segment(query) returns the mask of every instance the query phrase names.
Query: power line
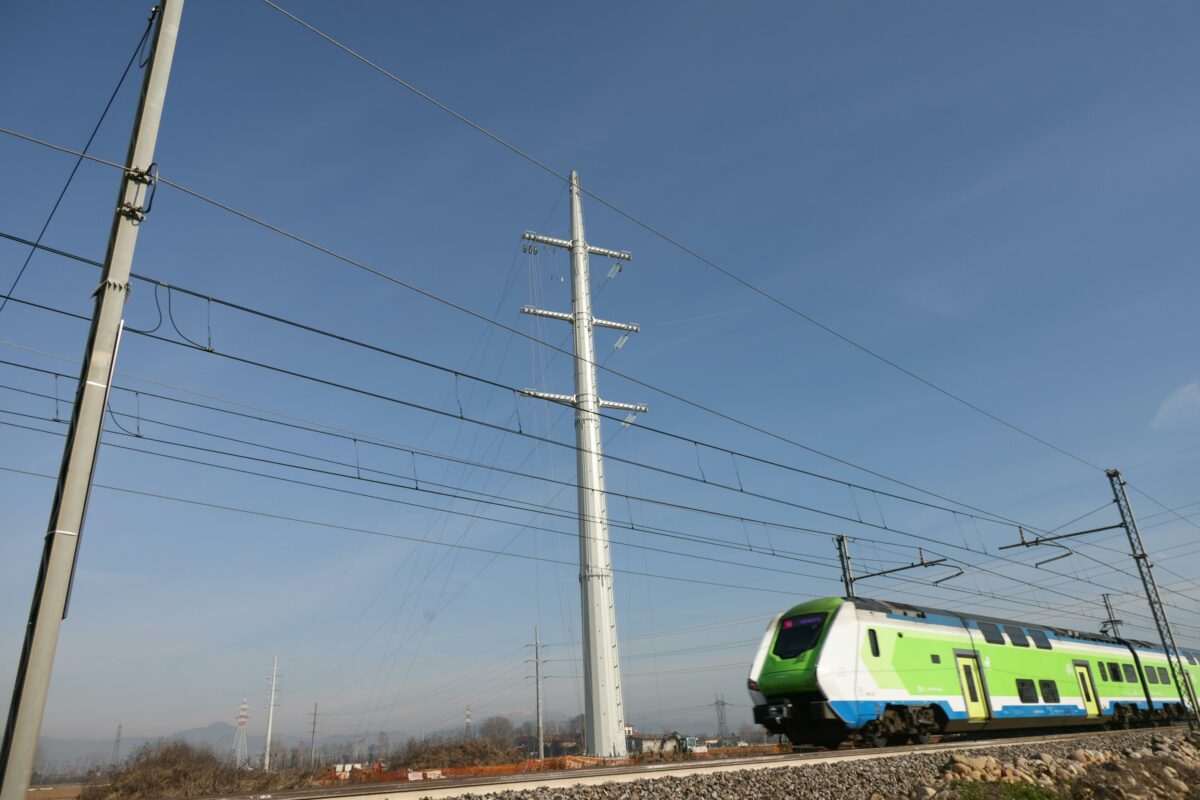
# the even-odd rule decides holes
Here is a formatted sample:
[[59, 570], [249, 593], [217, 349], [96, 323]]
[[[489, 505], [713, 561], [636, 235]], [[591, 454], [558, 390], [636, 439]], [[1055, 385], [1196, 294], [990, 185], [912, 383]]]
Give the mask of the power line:
[[[16, 289], [48, 229], [69, 189], [80, 166], [84, 160], [84, 156], [90, 148], [130, 71], [139, 54], [143, 49], [153, 27], [153, 21], [158, 12], [156, 7], [149, 14], [147, 25], [131, 55], [119, 79], [92, 130], [42, 226], [35, 241], [27, 243], [31, 248], [8, 289], [9, 296]], [[8, 296], [0, 299], [0, 314], [8, 303]]]
[[[238, 303], [209, 295], [134, 272], [133, 277], [156, 286], [166, 288], [169, 303], [172, 292], [177, 292], [272, 322], [445, 373], [457, 379], [469, 380], [519, 396], [521, 388], [414, 356]], [[624, 425], [719, 453], [802, 475], [918, 505], [1000, 524], [1021, 525], [1018, 521], [951, 499], [944, 498], [917, 487], [911, 487], [915, 490], [979, 512], [987, 516], [978, 516], [965, 511], [859, 484], [702, 440], [651, 426], [644, 423], [601, 413], [602, 417]], [[100, 267], [100, 262], [56, 248], [41, 246], [44, 250], [71, 260]], [[202, 346], [184, 337], [176, 325], [176, 330], [188, 346], [213, 352], [211, 345]], [[24, 244], [33, 244], [22, 238], [0, 231], [0, 237]], [[561, 352], [567, 352], [538, 338], [525, 336]], [[823, 455], [807, 445], [797, 443], [798, 447]], [[154, 332], [129, 329], [133, 332], [145, 335]], [[59, 310], [31, 304], [44, 310]], [[1038, 530], [1035, 526], [1023, 525], [1029, 530]], [[895, 479], [879, 476], [897, 483]], [[608, 368], [601, 363], [597, 367]]]
[[[551, 349], [573, 356], [569, 351], [526, 333], [518, 329], [395, 277], [377, 268], [328, 248], [183, 185], [158, 175], [156, 181], [283, 237], [411, 291], [433, 301]], [[597, 368], [689, 406], [760, 434], [898, 485], [984, 514], [991, 513], [982, 509], [863, 466], [748, 422], [602, 364], [596, 364]], [[80, 155], [78, 152], [7, 128], [0, 128], [0, 132], [22, 140], [68, 154]], [[92, 156], [85, 157], [98, 163], [121, 168], [112, 162]], [[1009, 524], [1019, 524], [1008, 519]]]
[[[1005, 419], [952, 391], [926, 378], [770, 293], [630, 212], [590, 190], [581, 189], [585, 194], [633, 224], [697, 260], [754, 293], [874, 359], [954, 401], [1031, 440], [1096, 471], [1104, 472], [1105, 468]], [[536, 157], [368, 58], [364, 55], [280, 6], [272, 0], [263, 0], [264, 3], [350, 56], [548, 174], [566, 183], [569, 177]], [[641, 382], [626, 375], [621, 376], [640, 385], [665, 394], [714, 415], [772, 437], [809, 450], [807, 446], [707, 407]], [[920, 488], [868, 470], [864, 471], [949, 502], [958, 502]], [[1136, 487], [1128, 484], [1163, 509], [1168, 507]], [[859, 469], [863, 468], [824, 453], [819, 454]], [[1200, 525], [1183, 517], [1178, 518], [1199, 529]]]
[[[314, 381], [318, 383], [335, 387], [400, 404], [417, 408], [450, 417], [462, 419], [513, 433], [512, 429], [481, 421], [474, 420], [468, 417], [459, 417], [453, 413], [435, 409], [366, 390], [352, 387], [290, 370], [261, 363], [213, 350], [208, 350], [150, 334], [142, 334], [182, 347], [195, 349], [242, 363], [258, 366], [285, 374]], [[869, 527], [887, 531], [916, 540], [977, 554], [981, 552], [973, 548], [954, 544], [882, 524], [871, 522], [800, 504], [793, 503], [782, 499], [750, 492], [742, 492], [747, 495], [756, 496], [775, 502]], [[1042, 589], [1081, 602], [1090, 602], [1051, 587], [1020, 580], [969, 562], [961, 562], [984, 572], [1009, 580], [1015, 581], [1037, 589]], [[717, 483], [706, 482], [696, 477], [662, 468], [639, 464], [625, 459], [628, 463], [707, 485], [714, 486], [732, 491], [740, 491], [735, 488]], [[16, 298], [16, 302], [31, 305], [68, 316], [78, 316], [71, 313]], [[993, 556], [993, 558], [1026, 567], [1030, 566], [1024, 562], [1006, 557]], [[550, 443], [569, 448], [574, 447], [543, 437], [531, 437]], [[1119, 590], [1091, 581], [1085, 581], [1091, 584], [1110, 591]], [[1043, 570], [1050, 574], [1072, 579], [1072, 576], [1050, 570]], [[609, 457], [614, 460], [621, 460], [614, 456]], [[524, 437], [532, 435], [523, 432]], [[862, 540], [862, 536], [854, 538]]]
[[[161, 342], [222, 358], [237, 363], [316, 383], [324, 386], [407, 407], [416, 410], [466, 422], [574, 451], [577, 446], [502, 425], [366, 389], [236, 355], [212, 348], [201, 347], [136, 329], [128, 329], [133, 333]], [[606, 459], [673, 477], [758, 499], [762, 499], [847, 522], [894, 532], [932, 542], [942, 543], [928, 537], [919, 536], [886, 525], [748, 490], [742, 487], [716, 482], [665, 467], [656, 466], [609, 454]], [[13, 297], [13, 302], [80, 320], [85, 319], [82, 315], [20, 298]], [[848, 484], [835, 478], [827, 478], [835, 483]], [[878, 494], [873, 488], [862, 487], [866, 491]]]
[[[762, 297], [856, 349], [950, 399], [1010, 429], [1079, 463], [1099, 471], [1103, 468], [1042, 438], [1035, 434], [1008, 421], [905, 367], [802, 311], [793, 305], [775, 296], [656, 227], [593, 192], [583, 189], [585, 194], [635, 225]], [[270, 0], [262, 0], [268, 5], [349, 55], [547, 173], [565, 182], [567, 177], [540, 160], [381, 66]], [[726, 417], [739, 424], [745, 423]], [[704, 408], [710, 413], [720, 413]]]
[[[431, 545], [512, 558], [572, 566], [576, 565], [571, 562], [497, 550], [470, 545], [452, 544], [418, 537], [279, 514], [246, 508], [100, 483], [93, 483], [94, 488], [228, 512], [236, 513], [351, 533]], [[723, 588], [778, 594], [794, 595], [791, 590], [777, 589], [759, 586], [750, 586], [677, 576], [614, 568], [617, 573]], [[52, 475], [0, 465], [0, 471], [53, 480]], [[211, 464], [206, 465], [224, 469], [234, 469]], [[820, 576], [805, 576], [821, 580], [826, 579]], [[313, 484], [308, 484], [316, 488], [329, 488]], [[55, 432], [38, 431], [60, 435]]]
[[[340, 477], [359, 479], [419, 491], [422, 484], [482, 495], [495, 499], [532, 505], [537, 509], [546, 509], [558, 515], [574, 519], [575, 515], [554, 507], [482, 492], [421, 478], [416, 473], [410, 476], [269, 445], [161, 420], [145, 415], [110, 411], [110, 417], [125, 417], [138, 423], [145, 422], [191, 433], [328, 463], [358, 471], [413, 481], [415, 486], [401, 485], [361, 478], [361, 476], [315, 470]], [[656, 498], [606, 490], [606, 494], [628, 500], [706, 516], [770, 527], [781, 530], [829, 537], [837, 534], [828, 531], [672, 502]], [[179, 403], [306, 431], [335, 437], [343, 440], [368, 443], [411, 455], [415, 451], [402, 445], [380, 444], [367, 436], [356, 438], [343, 434], [335, 434], [315, 428], [267, 419], [158, 394], [114, 385], [116, 389], [137, 395]], [[470, 465], [482, 469], [559, 485], [568, 488], [578, 487], [574, 482], [557, 479], [446, 455], [423, 449], [416, 449], [422, 456]], [[611, 525], [633, 531], [674, 533], [700, 543], [717, 544], [717, 540], [645, 524], [624, 523], [615, 519]], [[801, 555], [797, 552], [774, 547], [769, 550], [719, 540], [720, 544], [737, 550], [784, 557]], [[57, 400], [53, 395], [0, 383], [1, 389], [49, 400]], [[67, 374], [19, 364], [0, 358], [0, 364], [20, 367], [44, 374], [70, 378]], [[162, 441], [169, 444], [179, 444], [129, 431], [117, 423], [121, 433], [150, 441]], [[832, 558], [823, 561], [797, 559], [822, 566], [834, 563]], [[53, 418], [35, 417], [43, 421], [56, 422]], [[307, 468], [291, 464], [286, 465], [303, 469]]]
[[[340, 489], [320, 484], [279, 476], [188, 458], [110, 443], [110, 447], [136, 452], [182, 462], [243, 474], [314, 488], [318, 488], [349, 495], [379, 500], [398, 504], [426, 508], [430, 507], [406, 501], [344, 489]], [[994, 600], [1003, 600], [1022, 605], [1028, 605], [1040, 608], [1044, 607], [1014, 598], [1003, 598], [993, 593], [974, 592], [956, 587], [943, 587], [959, 593], [978, 596]], [[479, 549], [460, 545], [453, 545], [423, 538], [405, 537], [389, 534], [379, 533], [381, 535], [433, 544], [437, 546], [450, 547], [461, 547], [466, 550]], [[445, 513], [474, 517], [503, 524], [520, 525], [520, 523], [454, 510], [446, 510]], [[984, 569], [984, 571], [1017, 583], [1026, 585], [1032, 588], [1046, 588], [1030, 582], [1010, 576], [1006, 576], [991, 570]], [[2, 424], [11, 427], [21, 428], [46, 434], [61, 435], [56, 432], [39, 429], [8, 422], [0, 422]], [[1082, 603], [1089, 602], [1082, 598], [1060, 591], [1051, 589], [1054, 593]], [[677, 578], [682, 581], [712, 585], [724, 586], [725, 584], [701, 581], [696, 579]], [[801, 573], [793, 573], [805, 577], [809, 577], [819, 580], [835, 581], [827, 576], [807, 575]], [[627, 570], [616, 570], [634, 575], [653, 576], [655, 574]], [[636, 549], [656, 549], [629, 543], [618, 543]], [[568, 565], [568, 562], [558, 560], [533, 558], [534, 561], [539, 560]], [[746, 587], [733, 585], [729, 588], [749, 588], [764, 591], [783, 591], [781, 590], [759, 589], [755, 587]], [[928, 585], [923, 582], [911, 579], [903, 579], [908, 583], [912, 583], [923, 586]], [[553, 529], [541, 529], [563, 535], [576, 535]], [[1112, 589], [1092, 581], [1082, 581], [1101, 588]], [[716, 560], [705, 557], [692, 555], [691, 557], [706, 560]], [[752, 568], [771, 569], [752, 565], [738, 564]], [[502, 551], [483, 550], [481, 552], [500, 553]], [[967, 566], [978, 568], [968, 562], [960, 562]], [[671, 576], [660, 576], [671, 580], [678, 579]], [[522, 528], [534, 528], [537, 526], [527, 525]], [[135, 494], [139, 493], [133, 490], [123, 490]], [[361, 530], [365, 533], [378, 533], [371, 531]], [[145, 493], [149, 496], [158, 496], [151, 493]], [[271, 517], [265, 512], [251, 512], [264, 514]], [[198, 504], [203, 505], [200, 501], [194, 501]]]

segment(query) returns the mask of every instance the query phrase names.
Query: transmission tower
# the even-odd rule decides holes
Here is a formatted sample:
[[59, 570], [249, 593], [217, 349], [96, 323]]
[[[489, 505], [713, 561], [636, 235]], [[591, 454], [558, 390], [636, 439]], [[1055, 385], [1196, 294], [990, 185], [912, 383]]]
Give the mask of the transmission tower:
[[233, 748], [235, 766], [239, 769], [245, 769], [249, 767], [249, 761], [246, 731], [246, 725], [248, 718], [248, 709], [247, 698], [243, 696], [237, 719], [237, 726]]
[[569, 241], [529, 232], [523, 233], [523, 239], [571, 251], [572, 279], [572, 313], [541, 310], [526, 306], [522, 313], [569, 322], [573, 327], [575, 394], [567, 395], [527, 390], [524, 395], [562, 403], [575, 408], [580, 559], [581, 603], [585, 705], [584, 748], [589, 756], [624, 757], [627, 753], [624, 723], [612, 568], [603, 469], [600, 409], [619, 409], [634, 414], [647, 412], [646, 406], [602, 400], [597, 386], [593, 327], [618, 329], [625, 335], [639, 331], [638, 325], [606, 321], [593, 317], [591, 305], [589, 254], [615, 259], [618, 263], [631, 260], [629, 253], [590, 246], [585, 237], [579, 176], [574, 170], [570, 175], [571, 237]]
[[729, 739], [729, 734], [727, 722], [727, 703], [722, 695], [717, 695], [714, 704], [717, 714], [717, 733], [718, 739], [723, 741]]
[[122, 724], [119, 723], [117, 727], [114, 739], [111, 757], [110, 761], [110, 765], [114, 767], [118, 765], [120, 758], [120, 747], [122, 732]]
[[466, 708], [464, 732], [464, 739], [470, 741], [473, 737], [472, 714], [470, 704]]

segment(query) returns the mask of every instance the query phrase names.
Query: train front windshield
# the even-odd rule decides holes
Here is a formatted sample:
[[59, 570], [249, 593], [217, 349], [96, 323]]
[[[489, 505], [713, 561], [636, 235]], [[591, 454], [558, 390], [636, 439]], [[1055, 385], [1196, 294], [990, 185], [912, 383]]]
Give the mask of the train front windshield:
[[779, 659], [790, 659], [798, 657], [815, 646], [828, 616], [826, 612], [783, 619], [772, 652]]

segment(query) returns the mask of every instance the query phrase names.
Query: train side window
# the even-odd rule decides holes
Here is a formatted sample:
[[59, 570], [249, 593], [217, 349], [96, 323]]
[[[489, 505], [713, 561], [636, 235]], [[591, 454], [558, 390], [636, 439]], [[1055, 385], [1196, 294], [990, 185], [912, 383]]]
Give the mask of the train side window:
[[1108, 662], [1108, 667], [1110, 679], [1115, 682], [1122, 682], [1121, 672], [1118, 664], [1114, 662]]
[[1016, 679], [1017, 692], [1022, 703], [1038, 703], [1038, 695], [1033, 681], [1026, 679]]
[[936, 654], [931, 654], [931, 662], [935, 664], [940, 664], [941, 662], [940, 655]]
[[1170, 684], [1171, 682], [1169, 673], [1167, 669], [1163, 667], [1158, 667], [1157, 670], [1159, 675], [1160, 683], [1165, 684]]
[[1033, 641], [1035, 646], [1040, 649], [1044, 649], [1049, 650], [1053, 648], [1050, 641], [1043, 631], [1035, 629], [1030, 629], [1028, 632], [1030, 637]]
[[1147, 682], [1153, 684], [1159, 684], [1156, 668], [1152, 666], [1148, 666], [1143, 669]]
[[1136, 672], [1132, 664], [1123, 664], [1122, 667], [1126, 682], [1136, 683], [1138, 680]]
[[978, 622], [979, 629], [982, 634], [985, 641], [991, 644], [1002, 645], [1006, 643], [1005, 639], [998, 626], [992, 623], [982, 622]]
[[970, 702], [974, 703], [979, 702], [979, 695], [975, 683], [974, 671], [972, 666], [964, 664], [962, 668], [967, 685]]
[[1040, 680], [1039, 685], [1043, 701], [1047, 703], [1058, 703], [1060, 700], [1056, 682], [1052, 680]]
[[1198, 661], [1195, 653], [1189, 652], [1185, 652], [1184, 654], [1187, 660], [1190, 665], [1197, 665]]
[[870, 648], [872, 656], [876, 657], [880, 657], [880, 649], [877, 634], [875, 629], [868, 629], [868, 633]]
[[1105, 662], [1097, 662], [1098, 670], [1102, 680], [1106, 682], [1108, 679], [1108, 671], [1104, 663]]
[[1021, 628], [1013, 626], [1004, 626], [1004, 632], [1007, 633], [1013, 645], [1017, 647], [1029, 647], [1029, 642], [1024, 632]]

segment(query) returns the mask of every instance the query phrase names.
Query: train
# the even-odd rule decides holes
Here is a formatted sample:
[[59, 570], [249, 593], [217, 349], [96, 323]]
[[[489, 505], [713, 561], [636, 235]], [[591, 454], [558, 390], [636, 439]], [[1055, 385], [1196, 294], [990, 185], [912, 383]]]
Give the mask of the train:
[[1182, 675], [1176, 680], [1164, 648], [1147, 642], [1030, 623], [872, 599], [818, 598], [795, 606], [771, 619], [749, 671], [748, 684], [755, 722], [793, 744], [838, 747], [843, 741], [866, 747], [928, 742], [934, 736], [1095, 727], [1121, 728], [1172, 723], [1187, 718], [1197, 707], [1196, 685], [1200, 685], [1200, 652], [1182, 648]]

